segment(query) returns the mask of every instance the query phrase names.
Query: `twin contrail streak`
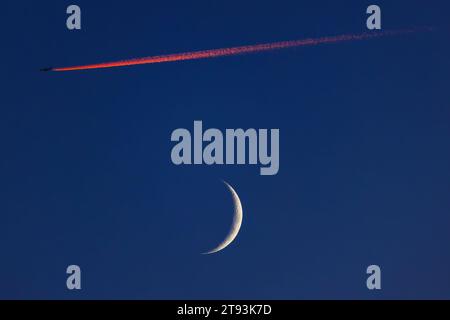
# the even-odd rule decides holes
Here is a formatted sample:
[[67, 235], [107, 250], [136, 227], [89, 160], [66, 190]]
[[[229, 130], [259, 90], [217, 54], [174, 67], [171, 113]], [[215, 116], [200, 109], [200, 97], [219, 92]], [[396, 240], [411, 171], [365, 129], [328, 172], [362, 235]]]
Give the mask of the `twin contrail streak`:
[[353, 41], [357, 41], [388, 36], [395, 36], [409, 34], [424, 31], [431, 31], [433, 28], [416, 28], [412, 29], [406, 29], [386, 31], [372, 32], [356, 34], [348, 34], [316, 38], [260, 44], [243, 46], [181, 53], [180, 53], [139, 58], [110, 62], [85, 65], [43, 69], [43, 71], [69, 71], [95, 69], [129, 66], [147, 64], [161, 63], [212, 58], [230, 56], [276, 50], [289, 48], [300, 47], [314, 46], [322, 44], [328, 44]]

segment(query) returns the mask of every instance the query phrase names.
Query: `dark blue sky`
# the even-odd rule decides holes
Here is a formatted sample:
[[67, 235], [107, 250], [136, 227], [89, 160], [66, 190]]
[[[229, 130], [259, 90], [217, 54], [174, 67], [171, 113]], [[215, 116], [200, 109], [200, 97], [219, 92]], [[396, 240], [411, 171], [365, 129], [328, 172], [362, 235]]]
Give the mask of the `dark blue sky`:
[[[182, 299], [205, 298], [301, 299], [328, 298], [450, 298], [450, 90], [448, 1], [376, 1], [382, 8], [384, 29], [438, 25], [436, 32], [208, 60], [69, 73], [39, 73], [40, 67], [84, 64], [144, 56], [302, 38], [365, 32], [366, 7], [373, 1], [149, 1], [75, 1], [82, 9], [82, 31], [68, 31], [65, 26], [67, 1], [6, 1], [2, 3], [0, 17], [2, 33], [0, 123], [0, 298], [47, 298]], [[182, 127], [191, 129], [194, 120], [202, 120], [206, 128], [280, 128], [280, 170], [277, 176], [260, 176], [257, 166], [173, 166], [170, 157], [172, 130]], [[219, 254], [207, 256], [198, 254], [211, 248], [223, 238], [231, 221], [232, 203], [220, 179], [228, 181], [238, 192], [244, 207], [244, 224], [235, 242]], [[82, 291], [72, 293], [65, 288], [67, 265], [76, 264], [82, 268]], [[382, 267], [382, 291], [367, 291], [365, 269], [373, 263]]]

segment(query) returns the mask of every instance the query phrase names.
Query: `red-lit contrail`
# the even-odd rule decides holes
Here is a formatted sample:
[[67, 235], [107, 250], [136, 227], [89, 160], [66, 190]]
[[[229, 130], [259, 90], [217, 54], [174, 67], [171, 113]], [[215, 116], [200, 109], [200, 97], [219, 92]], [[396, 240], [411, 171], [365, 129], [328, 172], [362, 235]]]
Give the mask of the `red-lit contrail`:
[[336, 43], [369, 39], [390, 36], [404, 35], [424, 31], [432, 31], [430, 27], [406, 29], [354, 34], [348, 34], [316, 38], [260, 44], [243, 46], [217, 49], [180, 53], [139, 58], [110, 62], [77, 66], [54, 68], [50, 68], [42, 69], [42, 71], [69, 71], [95, 69], [118, 67], [147, 64], [161, 63], [190, 60], [212, 58], [245, 54], [290, 48], [297, 47], [315, 46], [315, 45]]

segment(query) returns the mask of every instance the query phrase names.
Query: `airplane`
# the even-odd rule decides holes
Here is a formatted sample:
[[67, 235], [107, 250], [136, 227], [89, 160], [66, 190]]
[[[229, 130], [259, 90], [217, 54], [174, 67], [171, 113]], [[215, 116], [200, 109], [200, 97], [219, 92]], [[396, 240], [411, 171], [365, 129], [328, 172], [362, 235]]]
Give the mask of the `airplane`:
[[38, 71], [44, 72], [47, 72], [52, 70], [54, 68], [52, 67], [46, 67], [48, 68], [43, 68]]

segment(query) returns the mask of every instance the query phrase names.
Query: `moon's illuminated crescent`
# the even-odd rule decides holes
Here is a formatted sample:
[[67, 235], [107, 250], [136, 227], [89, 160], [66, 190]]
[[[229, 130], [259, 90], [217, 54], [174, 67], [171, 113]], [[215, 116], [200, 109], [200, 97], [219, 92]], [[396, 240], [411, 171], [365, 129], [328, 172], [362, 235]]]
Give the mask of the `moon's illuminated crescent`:
[[223, 181], [223, 182], [227, 187], [232, 195], [234, 207], [234, 212], [232, 224], [229, 232], [225, 239], [215, 248], [202, 254], [210, 254], [218, 252], [222, 250], [228, 246], [236, 237], [239, 232], [242, 223], [243, 217], [243, 211], [242, 207], [241, 202], [236, 192], [227, 182]]

